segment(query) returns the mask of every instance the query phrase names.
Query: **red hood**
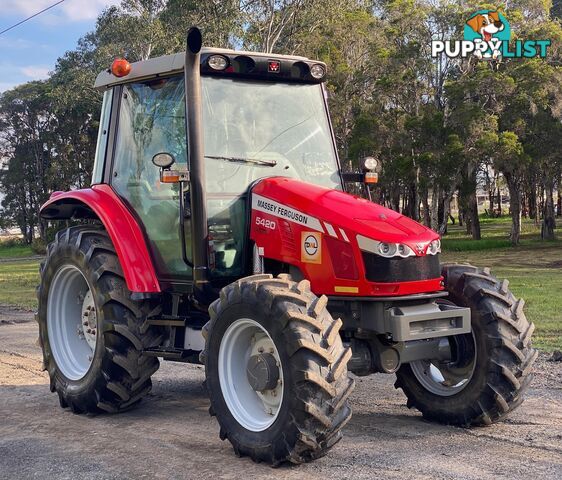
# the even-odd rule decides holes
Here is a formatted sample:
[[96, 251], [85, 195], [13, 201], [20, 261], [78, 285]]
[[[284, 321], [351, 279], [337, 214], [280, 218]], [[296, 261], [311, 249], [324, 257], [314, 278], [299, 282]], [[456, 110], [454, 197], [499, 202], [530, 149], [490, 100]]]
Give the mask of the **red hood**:
[[262, 180], [253, 188], [252, 192], [263, 196], [330, 224], [334, 227], [343, 228], [347, 234], [354, 233], [379, 241], [398, 243], [403, 243], [411, 247], [414, 252], [418, 251], [417, 244], [424, 243], [424, 252], [428, 243], [439, 238], [438, 234], [426, 227], [401, 214], [364, 199], [343, 192], [314, 185], [293, 179], [281, 177], [273, 177]]

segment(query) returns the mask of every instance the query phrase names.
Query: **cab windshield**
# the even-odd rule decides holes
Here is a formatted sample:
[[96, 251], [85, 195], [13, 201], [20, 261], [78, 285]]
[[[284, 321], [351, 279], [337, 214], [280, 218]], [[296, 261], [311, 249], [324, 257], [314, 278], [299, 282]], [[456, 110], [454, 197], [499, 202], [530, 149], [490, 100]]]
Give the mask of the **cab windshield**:
[[254, 180], [268, 176], [284, 176], [299, 179], [330, 188], [341, 188], [333, 143], [320, 85], [277, 83], [232, 79], [202, 76], [203, 112], [207, 192], [241, 194]]
[[[211, 270], [212, 277], [236, 277], [244, 274], [246, 248], [245, 234], [247, 218], [245, 194], [252, 182], [263, 177], [283, 175], [330, 188], [341, 188], [333, 143], [320, 85], [288, 84], [219, 78], [204, 76], [202, 80], [202, 98], [208, 225], [209, 235], [213, 238], [214, 260]], [[179, 193], [177, 185], [161, 183], [159, 169], [150, 162], [155, 153], [166, 152], [172, 154], [179, 166], [187, 164], [189, 146], [186, 141], [184, 79], [179, 75], [165, 79], [155, 79], [127, 84], [122, 86], [111, 180], [112, 186], [138, 216], [150, 240], [150, 247], [160, 277], [174, 279], [192, 275], [181, 257], [179, 225]], [[191, 251], [191, 223], [184, 222], [187, 251]]]

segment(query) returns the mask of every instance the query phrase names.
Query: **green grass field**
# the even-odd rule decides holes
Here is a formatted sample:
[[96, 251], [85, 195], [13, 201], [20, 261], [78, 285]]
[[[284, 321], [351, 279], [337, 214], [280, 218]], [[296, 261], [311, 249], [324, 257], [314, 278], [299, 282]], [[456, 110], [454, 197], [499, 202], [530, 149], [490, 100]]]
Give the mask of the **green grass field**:
[[32, 309], [36, 309], [36, 302], [35, 289], [39, 280], [39, 261], [35, 260], [31, 261], [23, 260], [7, 261], [0, 262], [0, 304], [7, 304]]
[[[510, 287], [516, 296], [524, 298], [526, 302], [526, 314], [536, 325], [534, 340], [536, 346], [543, 350], [550, 351], [555, 349], [562, 350], [562, 241], [542, 242], [539, 237], [539, 230], [531, 221], [525, 221], [523, 226], [522, 245], [515, 248], [509, 246], [507, 236], [510, 226], [510, 218], [483, 219], [482, 224], [483, 241], [474, 241], [468, 238], [461, 227], [451, 225], [449, 233], [443, 242], [443, 262], [467, 262], [480, 267], [490, 267], [493, 274], [501, 278], [509, 278]], [[0, 262], [0, 303], [15, 305], [32, 309], [36, 308], [35, 287], [38, 282], [38, 261], [22, 260], [4, 261]], [[32, 254], [30, 249], [26, 255], [19, 245], [14, 252], [6, 253], [0, 247], [0, 259], [11, 257], [23, 257]], [[562, 239], [562, 229], [558, 229], [558, 236]]]
[[0, 259], [18, 258], [22, 258], [27, 257], [35, 255], [30, 246], [24, 245], [14, 244], [16, 245], [11, 244], [7, 245], [5, 242], [0, 241]]

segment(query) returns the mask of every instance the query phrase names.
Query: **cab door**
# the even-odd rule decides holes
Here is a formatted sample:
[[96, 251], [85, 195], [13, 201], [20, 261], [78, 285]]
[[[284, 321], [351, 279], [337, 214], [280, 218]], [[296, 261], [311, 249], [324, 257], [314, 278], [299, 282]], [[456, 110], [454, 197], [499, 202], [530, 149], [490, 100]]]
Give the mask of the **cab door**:
[[[160, 183], [158, 168], [152, 164], [152, 158], [156, 153], [167, 152], [174, 156], [176, 164], [185, 166], [187, 162], [187, 153], [185, 121], [184, 83], [182, 75], [168, 78], [126, 84], [115, 91], [120, 95], [118, 119], [114, 145], [110, 185], [136, 215], [145, 232], [145, 236], [158, 274], [162, 280], [179, 281], [191, 280], [192, 272], [182, 259], [180, 229], [179, 202], [179, 185]], [[189, 256], [191, 251], [190, 221], [185, 221], [186, 247]]]

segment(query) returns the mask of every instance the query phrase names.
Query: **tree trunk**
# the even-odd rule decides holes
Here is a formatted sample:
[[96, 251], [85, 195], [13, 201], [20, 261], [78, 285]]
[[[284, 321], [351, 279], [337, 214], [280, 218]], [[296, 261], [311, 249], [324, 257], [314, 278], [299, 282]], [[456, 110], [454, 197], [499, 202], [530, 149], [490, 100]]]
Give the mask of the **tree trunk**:
[[[447, 231], [448, 220], [450, 215], [450, 209], [451, 199], [452, 195], [446, 194], [443, 197], [440, 202], [439, 224], [438, 231], [441, 236], [446, 235]], [[452, 216], [453, 220], [454, 223], [454, 219]]]
[[407, 201], [405, 203], [404, 210], [404, 214], [409, 217], [416, 221], [419, 221], [419, 208], [420, 200], [417, 186], [415, 182], [414, 182], [409, 185], [406, 197]]
[[555, 228], [554, 195], [554, 185], [552, 180], [546, 180], [545, 185], [546, 198], [544, 203], [543, 218], [541, 229], [541, 238], [544, 240], [551, 240], [555, 239]]
[[472, 218], [469, 211], [468, 207], [464, 207], [462, 211], [462, 215], [465, 226], [465, 230], [467, 235], [472, 235]]
[[412, 218], [418, 222], [420, 218], [420, 196], [419, 192], [420, 176], [420, 169], [419, 165], [416, 169], [416, 179], [413, 185], [413, 191], [414, 189], [413, 196], [414, 203], [413, 210], [413, 214], [414, 214]]
[[558, 184], [556, 187], [558, 190], [558, 198], [556, 204], [556, 216], [558, 217], [562, 216], [562, 178], [561, 176], [558, 180]]
[[497, 192], [497, 202], [498, 208], [497, 206], [498, 212], [498, 217], [501, 217], [502, 215], [502, 203], [501, 190], [499, 186], [498, 185]]
[[431, 206], [428, 217], [429, 217], [429, 225], [432, 230], [436, 231], [439, 227], [439, 208], [441, 197], [441, 191], [438, 186], [434, 186], [432, 195], [432, 199]]
[[518, 183], [510, 176], [506, 176], [510, 197], [510, 209], [512, 220], [512, 226], [510, 235], [510, 239], [513, 246], [518, 245], [520, 239], [521, 227], [521, 201], [519, 187]]
[[394, 185], [391, 190], [389, 197], [390, 206], [393, 211], [399, 212], [400, 210], [400, 188], [396, 185]]
[[540, 191], [538, 196], [537, 213], [536, 220], [535, 222], [537, 226], [539, 225], [540, 215], [541, 212], [544, 212], [544, 203], [545, 205], [544, 196], [544, 186], [541, 186]]
[[527, 196], [523, 190], [521, 200], [522, 217], [525, 218], [529, 217], [528, 216], [528, 200]]
[[430, 227], [431, 222], [430, 219], [429, 193], [427, 188], [425, 188], [422, 192], [420, 196], [423, 209], [423, 221], [424, 225]]
[[529, 218], [536, 220], [537, 218], [537, 205], [536, 186], [533, 184], [529, 190], [528, 193], [528, 210]]
[[471, 235], [474, 240], [481, 240], [481, 232], [479, 219], [478, 212], [478, 206], [477, 202], [476, 189], [470, 193], [468, 200], [467, 217], [470, 218], [471, 230]]
[[492, 187], [488, 190], [489, 198], [489, 216], [493, 218], [496, 216], [495, 207], [495, 199], [494, 188]]

